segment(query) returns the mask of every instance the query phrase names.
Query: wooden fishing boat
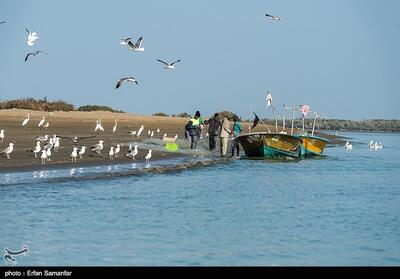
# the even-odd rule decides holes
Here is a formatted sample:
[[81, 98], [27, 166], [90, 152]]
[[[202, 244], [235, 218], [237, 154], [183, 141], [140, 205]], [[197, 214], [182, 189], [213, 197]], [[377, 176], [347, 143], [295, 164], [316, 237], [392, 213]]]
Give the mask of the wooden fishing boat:
[[239, 136], [235, 138], [240, 144], [243, 148], [247, 157], [252, 157], [271, 158], [275, 159], [284, 158], [299, 158], [301, 154], [301, 148], [302, 140], [298, 137], [293, 136], [291, 135], [275, 133], [259, 132]]
[[315, 156], [321, 156], [323, 152], [326, 145], [327, 144], [331, 144], [331, 141], [325, 138], [313, 135], [310, 135], [306, 133], [299, 133], [294, 135], [298, 137], [302, 140], [301, 149], [301, 155], [306, 157]]

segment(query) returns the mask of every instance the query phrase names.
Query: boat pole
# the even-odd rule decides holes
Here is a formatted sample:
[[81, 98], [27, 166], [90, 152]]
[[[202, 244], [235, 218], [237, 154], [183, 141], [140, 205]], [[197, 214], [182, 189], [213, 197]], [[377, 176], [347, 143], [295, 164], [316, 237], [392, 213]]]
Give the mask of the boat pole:
[[294, 129], [294, 119], [295, 109], [296, 108], [292, 107], [292, 120], [291, 131], [291, 135], [293, 135]]
[[276, 133], [278, 133], [278, 125], [275, 113], [275, 107], [272, 105], [271, 104], [272, 110], [272, 111], [275, 122]]
[[286, 113], [286, 109], [285, 105], [283, 105], [284, 111], [283, 119], [282, 130], [285, 131], [285, 123]]
[[314, 134], [315, 127], [316, 123], [316, 119], [318, 114], [317, 112], [314, 112], [314, 116], [315, 114], [314, 118], [312, 132], [312, 137]]

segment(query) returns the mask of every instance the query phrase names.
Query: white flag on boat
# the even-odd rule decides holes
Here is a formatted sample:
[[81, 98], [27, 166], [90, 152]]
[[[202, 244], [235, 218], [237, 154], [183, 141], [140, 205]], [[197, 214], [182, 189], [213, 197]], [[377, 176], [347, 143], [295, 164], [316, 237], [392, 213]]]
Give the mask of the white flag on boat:
[[266, 103], [267, 107], [272, 105], [272, 96], [269, 91], [266, 92], [268, 93], [266, 99], [267, 105]]

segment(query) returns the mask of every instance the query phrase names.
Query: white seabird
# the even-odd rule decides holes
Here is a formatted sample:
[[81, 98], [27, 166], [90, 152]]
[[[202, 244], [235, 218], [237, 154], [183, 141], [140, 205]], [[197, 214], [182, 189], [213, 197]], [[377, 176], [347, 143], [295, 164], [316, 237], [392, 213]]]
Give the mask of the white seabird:
[[110, 149], [108, 156], [109, 155], [110, 160], [113, 160], [114, 158], [114, 148], [112, 145]]
[[264, 15], [268, 17], [269, 17], [273, 20], [281, 20], [281, 17], [271, 15], [267, 14]]
[[349, 150], [353, 149], [352, 144], [348, 143], [350, 142], [348, 140], [345, 145], [345, 149], [348, 150]]
[[72, 162], [76, 162], [76, 160], [78, 153], [77, 155], [77, 150], [78, 148], [74, 146], [73, 149], [72, 153], [71, 154], [71, 160]]
[[78, 144], [79, 141], [83, 139], [89, 138], [93, 138], [97, 136], [94, 135], [92, 136], [88, 136], [80, 137], [74, 136], [73, 138], [64, 136], [60, 136], [60, 138], [63, 138], [71, 140], [73, 144]]
[[51, 157], [52, 153], [51, 152], [51, 148], [48, 148], [46, 152], [47, 156], [47, 160], [50, 161], [51, 161]]
[[38, 154], [41, 150], [40, 141], [37, 141], [35, 148], [34, 148], [31, 150], [29, 151], [32, 151], [34, 154], [35, 158], [37, 158], [37, 152]]
[[25, 58], [25, 63], [31, 55], [35, 56], [40, 53], [49, 54], [43, 51], [38, 50], [40, 51], [31, 52], [27, 54]]
[[114, 150], [114, 156], [117, 157], [118, 157], [119, 151], [120, 153], [120, 148], [121, 144], [117, 144], [115, 149]]
[[143, 39], [141, 36], [134, 45], [129, 39], [128, 44], [130, 48], [130, 50], [135, 51], [139, 51], [143, 52], [145, 48], [141, 47], [142, 45]]
[[147, 165], [148, 164], [150, 159], [152, 156], [152, 150], [149, 150], [148, 154], [144, 157], [146, 161]]
[[96, 120], [96, 125], [94, 130], [95, 134], [97, 131], [104, 131], [104, 129], [101, 124], [101, 121], [100, 120]]
[[49, 122], [45, 122], [47, 123], [42, 127], [45, 129], [47, 129], [49, 126]]
[[84, 158], [83, 157], [83, 153], [84, 154], [86, 150], [86, 146], [82, 146], [80, 151], [79, 152], [80, 159]]
[[9, 143], [9, 146], [2, 151], [0, 152], [0, 156], [1, 155], [5, 154], [7, 157], [7, 159], [10, 159], [10, 155], [13, 151], [13, 149], [14, 143]]
[[22, 127], [26, 126], [30, 119], [30, 114], [27, 114], [27, 117], [23, 120], [22, 125]]
[[44, 115], [38, 125], [39, 128], [43, 125], [45, 121], [45, 118]]
[[138, 131], [137, 133], [137, 137], [139, 138], [144, 129], [144, 125], [141, 125], [141, 126]]
[[135, 160], [135, 157], [138, 153], [138, 148], [137, 150], [138, 146], [136, 144], [134, 147], [134, 150], [129, 150], [129, 152], [125, 155], [128, 157], [133, 158], [131, 159]]
[[115, 131], [116, 133], [117, 127], [117, 121], [119, 120], [115, 119], [115, 124], [112, 131], [114, 135]]
[[52, 147], [54, 147], [54, 151], [57, 152], [58, 152], [58, 151], [60, 144], [60, 138], [58, 137], [57, 136], [54, 142], [54, 146]]
[[162, 63], [164, 64], [164, 68], [167, 69], [175, 69], [175, 66], [174, 65], [182, 60], [180, 60], [180, 59], [174, 62], [170, 63], [168, 63], [162, 60], [158, 59], [157, 60], [157, 61]]
[[128, 42], [133, 38], [124, 38], [126, 39], [121, 39], [120, 42], [121, 45], [128, 45]]
[[129, 134], [133, 137], [136, 135], [137, 131], [129, 131]]
[[99, 143], [91, 147], [91, 150], [97, 153], [97, 154], [101, 154], [101, 150], [103, 149], [103, 142], [104, 142], [103, 140], [99, 140]]
[[0, 130], [0, 135], [1, 143], [5, 142], [4, 141], [5, 134], [5, 130], [3, 129]]
[[117, 82], [116, 87], [117, 90], [123, 83], [127, 81], [131, 82], [135, 82], [138, 86], [138, 84], [137, 80], [133, 77], [124, 77], [126, 78], [122, 78]]
[[29, 46], [34, 46], [36, 40], [39, 39], [38, 34], [37, 32], [31, 32], [27, 29], [25, 30], [28, 32], [27, 43]]
[[42, 151], [41, 159], [41, 163], [44, 164], [45, 164], [45, 163], [47, 159], [47, 152], [44, 148]]

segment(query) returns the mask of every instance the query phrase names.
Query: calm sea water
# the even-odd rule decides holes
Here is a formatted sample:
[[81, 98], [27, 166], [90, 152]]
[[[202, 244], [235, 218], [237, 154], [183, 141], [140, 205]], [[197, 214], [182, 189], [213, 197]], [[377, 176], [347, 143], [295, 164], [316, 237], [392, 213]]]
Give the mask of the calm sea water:
[[[96, 179], [96, 174], [124, 173], [129, 169], [142, 169], [141, 164], [84, 169], [73, 169], [38, 172], [0, 174], [0, 210], [1, 214], [0, 249], [7, 248], [18, 251], [24, 243], [29, 246], [29, 255], [17, 257], [18, 265], [375, 265], [400, 265], [400, 134], [345, 134], [354, 141], [368, 143], [371, 139], [382, 142], [384, 148], [379, 151], [370, 151], [365, 144], [353, 144], [354, 150], [347, 151], [342, 147], [326, 148], [326, 157], [295, 162], [270, 162], [247, 160], [236, 160], [231, 163], [191, 169], [176, 173], [115, 176], [111, 178]], [[155, 166], [169, 163], [159, 161]], [[86, 180], [88, 171], [93, 174]]]

